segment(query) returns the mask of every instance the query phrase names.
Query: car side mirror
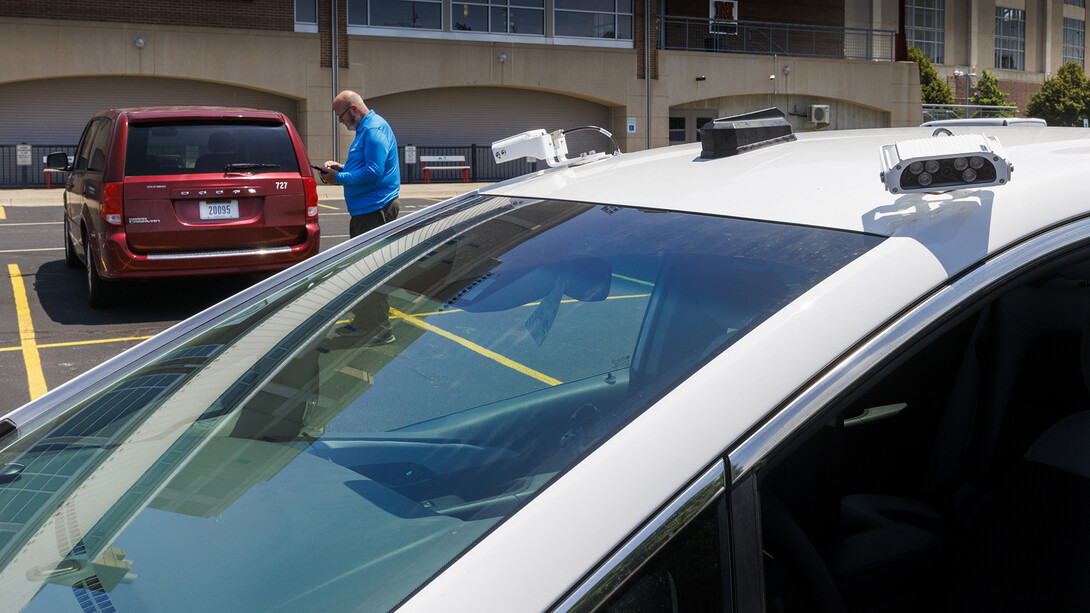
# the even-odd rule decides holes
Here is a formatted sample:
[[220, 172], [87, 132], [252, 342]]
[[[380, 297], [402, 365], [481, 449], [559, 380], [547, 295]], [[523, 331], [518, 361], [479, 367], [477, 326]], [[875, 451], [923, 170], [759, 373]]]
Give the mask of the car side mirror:
[[66, 171], [70, 170], [68, 155], [64, 152], [54, 152], [49, 154], [48, 155], [46, 161], [47, 168], [58, 170]]

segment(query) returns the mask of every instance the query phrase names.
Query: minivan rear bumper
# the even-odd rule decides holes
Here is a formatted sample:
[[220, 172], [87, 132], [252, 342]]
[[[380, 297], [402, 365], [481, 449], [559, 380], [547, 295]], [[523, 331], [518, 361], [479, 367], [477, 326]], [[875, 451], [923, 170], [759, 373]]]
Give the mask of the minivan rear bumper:
[[317, 254], [320, 248], [320, 229], [316, 222], [306, 223], [306, 238], [302, 243], [290, 246], [272, 246], [264, 248], [144, 254], [133, 253], [128, 247], [125, 231], [120, 231], [106, 236], [99, 244], [98, 252], [101, 259], [99, 272], [101, 277], [114, 280], [169, 277], [256, 273], [282, 270]]

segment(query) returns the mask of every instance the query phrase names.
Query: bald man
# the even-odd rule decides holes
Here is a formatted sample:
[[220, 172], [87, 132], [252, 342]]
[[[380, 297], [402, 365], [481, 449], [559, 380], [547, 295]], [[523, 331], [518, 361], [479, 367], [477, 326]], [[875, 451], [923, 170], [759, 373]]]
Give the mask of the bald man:
[[349, 230], [350, 236], [355, 237], [396, 218], [399, 212], [398, 200], [400, 184], [400, 172], [396, 139], [387, 121], [365, 105], [363, 99], [355, 92], [346, 90], [336, 96], [332, 106], [339, 122], [356, 133], [344, 165], [334, 161], [326, 161], [320, 178], [326, 183], [343, 185], [346, 204], [351, 217]]
[[[395, 219], [399, 212], [400, 172], [396, 139], [387, 121], [368, 108], [357, 93], [346, 90], [335, 96], [332, 106], [339, 122], [356, 133], [344, 165], [334, 161], [326, 161], [320, 178], [326, 183], [343, 185], [346, 204], [351, 216], [349, 230], [351, 237], [356, 237]], [[362, 300], [349, 316], [352, 320], [335, 332], [341, 336], [327, 341], [328, 345], [350, 347], [385, 345], [396, 341], [389, 322], [389, 302], [385, 294], [373, 293]]]

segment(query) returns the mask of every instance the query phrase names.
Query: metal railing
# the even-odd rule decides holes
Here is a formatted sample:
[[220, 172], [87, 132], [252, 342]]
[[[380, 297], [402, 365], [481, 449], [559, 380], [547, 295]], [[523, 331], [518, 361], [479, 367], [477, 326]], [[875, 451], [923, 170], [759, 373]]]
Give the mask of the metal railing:
[[1019, 113], [1018, 106], [975, 105], [971, 104], [924, 104], [922, 106], [924, 122], [951, 119], [959, 119], [967, 117], [1017, 117]]
[[658, 19], [658, 44], [660, 49], [813, 57], [893, 61], [895, 32], [891, 30], [862, 29], [746, 21], [727, 21], [702, 18], [660, 15]]
[[[56, 151], [63, 151], [70, 156], [75, 155], [76, 145], [32, 145], [31, 166], [17, 166], [16, 145], [0, 145], [0, 188], [30, 188], [63, 185], [68, 173], [58, 172], [46, 172], [44, 156]], [[416, 146], [417, 156], [432, 155], [460, 155], [465, 157], [467, 165], [471, 166], [470, 181], [493, 182], [515, 177], [538, 170], [538, 163], [518, 160], [499, 165], [494, 162], [490, 145], [466, 145], [462, 146]], [[405, 164], [404, 147], [399, 147], [403, 183], [424, 183], [421, 163]], [[461, 173], [433, 173], [431, 179], [432, 183], [461, 182]]]
[[17, 164], [16, 145], [0, 145], [0, 187], [9, 188], [40, 187], [63, 185], [68, 173], [58, 172], [46, 172], [44, 157], [50, 153], [62, 150], [70, 156], [75, 155], [76, 145], [31, 145], [31, 164], [27, 166], [21, 166]]
[[[418, 161], [421, 156], [465, 156], [466, 165], [470, 166], [469, 177], [471, 182], [495, 182], [519, 176], [537, 170], [537, 163], [521, 159], [498, 165], [494, 161], [490, 145], [474, 145], [459, 146], [415, 146]], [[424, 183], [422, 167], [420, 163], [406, 164], [404, 145], [398, 148], [401, 164], [401, 184]], [[463, 181], [460, 172], [431, 173], [431, 183], [454, 183]]]

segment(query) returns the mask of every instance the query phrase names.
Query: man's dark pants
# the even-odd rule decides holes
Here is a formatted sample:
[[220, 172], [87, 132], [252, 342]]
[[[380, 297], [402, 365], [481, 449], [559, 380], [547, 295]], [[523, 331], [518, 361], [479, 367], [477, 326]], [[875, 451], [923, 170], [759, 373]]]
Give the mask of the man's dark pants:
[[399, 199], [395, 198], [382, 208], [375, 211], [351, 216], [350, 223], [350, 237], [355, 237], [368, 231], [384, 224], [397, 218], [399, 211]]
[[[355, 318], [353, 324], [359, 331], [372, 336], [381, 337], [389, 332], [389, 304], [386, 295], [372, 294], [364, 299]], [[382, 208], [371, 212], [351, 216], [349, 229], [351, 237], [355, 237], [380, 226], [397, 218], [399, 211], [399, 200], [395, 198]]]

